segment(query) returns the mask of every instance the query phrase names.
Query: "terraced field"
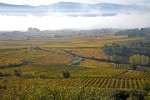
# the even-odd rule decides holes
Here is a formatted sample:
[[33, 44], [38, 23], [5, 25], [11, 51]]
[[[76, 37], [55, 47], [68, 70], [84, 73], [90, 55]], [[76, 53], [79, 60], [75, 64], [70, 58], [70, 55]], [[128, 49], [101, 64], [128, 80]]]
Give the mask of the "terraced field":
[[149, 78], [109, 78], [101, 77], [99, 78], [79, 78], [75, 79], [59, 80], [52, 80], [52, 83], [56, 85], [57, 86], [70, 87], [74, 87], [80, 85], [90, 88], [94, 88], [98, 89], [98, 88], [106, 90], [111, 90], [120, 89], [122, 90], [135, 89], [135, 90], [142, 89], [143, 86], [146, 81], [148, 81], [146, 82], [150, 81]]

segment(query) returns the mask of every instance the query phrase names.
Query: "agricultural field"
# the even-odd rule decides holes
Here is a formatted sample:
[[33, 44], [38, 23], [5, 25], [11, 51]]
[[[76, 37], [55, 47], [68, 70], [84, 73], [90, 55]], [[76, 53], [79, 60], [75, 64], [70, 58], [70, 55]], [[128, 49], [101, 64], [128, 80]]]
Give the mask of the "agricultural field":
[[[105, 45], [110, 45], [113, 43], [122, 43], [134, 41], [140, 41], [144, 39], [139, 37], [130, 38], [125, 35], [121, 36], [116, 36], [113, 34], [106, 34], [99, 37], [92, 36], [90, 37], [85, 37], [84, 35], [80, 36], [69, 37], [63, 38], [45, 38], [47, 39], [39, 38], [34, 38], [29, 40], [17, 38], [6, 38], [0, 37], [0, 91], [1, 91], [0, 95], [0, 99], [4, 100], [17, 99], [24, 99], [26, 100], [39, 99], [39, 100], [47, 96], [52, 96], [56, 95], [59, 97], [55, 97], [59, 100], [65, 100], [69, 98], [75, 93], [80, 96], [80, 92], [89, 91], [93, 91], [87, 93], [87, 95], [84, 94], [83, 97], [91, 98], [88, 96], [90, 95], [96, 96], [100, 95], [99, 99], [88, 99], [91, 100], [102, 100], [106, 99], [111, 100], [111, 97], [107, 94], [111, 94], [113, 91], [118, 90], [131, 91], [129, 90], [137, 91], [142, 90], [145, 84], [150, 81], [150, 72], [148, 68], [146, 72], [132, 69], [130, 64], [115, 64], [113, 61], [109, 60], [109, 56], [103, 52], [101, 48]], [[69, 77], [65, 78], [64, 74], [65, 71], [69, 72]], [[43, 92], [46, 91], [51, 91], [50, 94], [45, 94], [50, 92]], [[53, 99], [51, 100], [56, 100], [52, 97], [48, 97]], [[35, 90], [35, 94], [31, 93]], [[98, 94], [101, 92], [103, 95]], [[83, 86], [85, 88], [82, 90]], [[67, 91], [72, 91], [70, 93]], [[58, 96], [59, 92], [61, 94]], [[75, 100], [80, 100], [76, 98]], [[77, 88], [78, 90], [74, 90]], [[62, 91], [64, 91], [64, 95]], [[62, 97], [59, 96], [62, 95]]]
[[84, 57], [97, 58], [107, 58], [107, 55], [104, 54], [100, 49], [101, 48], [94, 48], [96, 49], [92, 48], [79, 48], [81, 49], [78, 48], [76, 49], [67, 49], [67, 51], [69, 51], [77, 55]]

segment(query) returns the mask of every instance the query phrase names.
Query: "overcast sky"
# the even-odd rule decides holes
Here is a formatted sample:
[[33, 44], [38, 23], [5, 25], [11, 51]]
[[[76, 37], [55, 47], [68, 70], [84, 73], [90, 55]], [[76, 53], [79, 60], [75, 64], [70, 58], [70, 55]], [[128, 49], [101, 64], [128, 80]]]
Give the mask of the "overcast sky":
[[0, 0], [0, 2], [12, 4], [25, 4], [37, 6], [38, 5], [46, 5], [62, 1], [70, 2], [74, 2], [87, 3], [110, 3], [125, 4], [149, 4], [150, 2], [150, 0]]

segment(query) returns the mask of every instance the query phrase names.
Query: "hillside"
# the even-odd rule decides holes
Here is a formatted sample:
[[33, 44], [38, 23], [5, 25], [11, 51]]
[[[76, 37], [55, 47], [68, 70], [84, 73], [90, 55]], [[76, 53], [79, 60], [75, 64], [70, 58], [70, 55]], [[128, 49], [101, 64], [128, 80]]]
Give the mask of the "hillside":
[[150, 8], [149, 6], [143, 5], [124, 5], [108, 3], [89, 4], [80, 3], [68, 2], [67, 2], [60, 2], [56, 3], [48, 5], [35, 6], [23, 5], [16, 5], [10, 4], [0, 3], [0, 13], [6, 15], [22, 15], [20, 16], [28, 15], [28, 14], [40, 16], [49, 15], [53, 15], [53, 13], [62, 13], [63, 15], [70, 16], [113, 16], [117, 14], [123, 13], [124, 14], [128, 14], [132, 12], [149, 12]]

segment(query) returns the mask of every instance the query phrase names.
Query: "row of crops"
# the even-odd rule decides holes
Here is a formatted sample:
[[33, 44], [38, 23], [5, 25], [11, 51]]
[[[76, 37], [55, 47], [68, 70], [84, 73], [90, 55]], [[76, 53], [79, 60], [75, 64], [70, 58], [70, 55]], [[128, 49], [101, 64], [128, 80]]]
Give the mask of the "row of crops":
[[59, 80], [61, 79], [56, 80], [52, 80], [52, 83], [58, 86], [70, 87], [74, 87], [80, 85], [80, 86], [82, 85], [86, 87], [97, 88], [106, 89], [104, 90], [111, 89], [126, 89], [124, 90], [129, 89], [141, 89], [145, 83], [149, 81], [150, 79], [142, 78], [108, 78], [103, 77], [99, 78], [79, 78], [75, 79]]
[[126, 70], [126, 73], [121, 74], [116, 77], [123, 78], [150, 78], [149, 69], [148, 67], [143, 67], [139, 66], [135, 69], [137, 70], [133, 70], [131, 65], [127, 64], [111, 64], [114, 66], [111, 66], [115, 69], [119, 69]]
[[115, 69], [121, 69], [128, 70], [132, 70], [132, 69], [131, 65], [127, 64], [113, 64], [112, 68], [113, 67]]
[[148, 72], [146, 72], [133, 70], [131, 71], [129, 71], [124, 74], [119, 75], [118, 77], [123, 78], [149, 78], [150, 80], [150, 73]]
[[[114, 66], [111, 66], [115, 69], [119, 69], [128, 70], [133, 70], [133, 69], [132, 65], [128, 64], [113, 64], [115, 63], [111, 64]], [[149, 67], [137, 66], [135, 67], [137, 67], [136, 70], [143, 71], [149, 70]]]

